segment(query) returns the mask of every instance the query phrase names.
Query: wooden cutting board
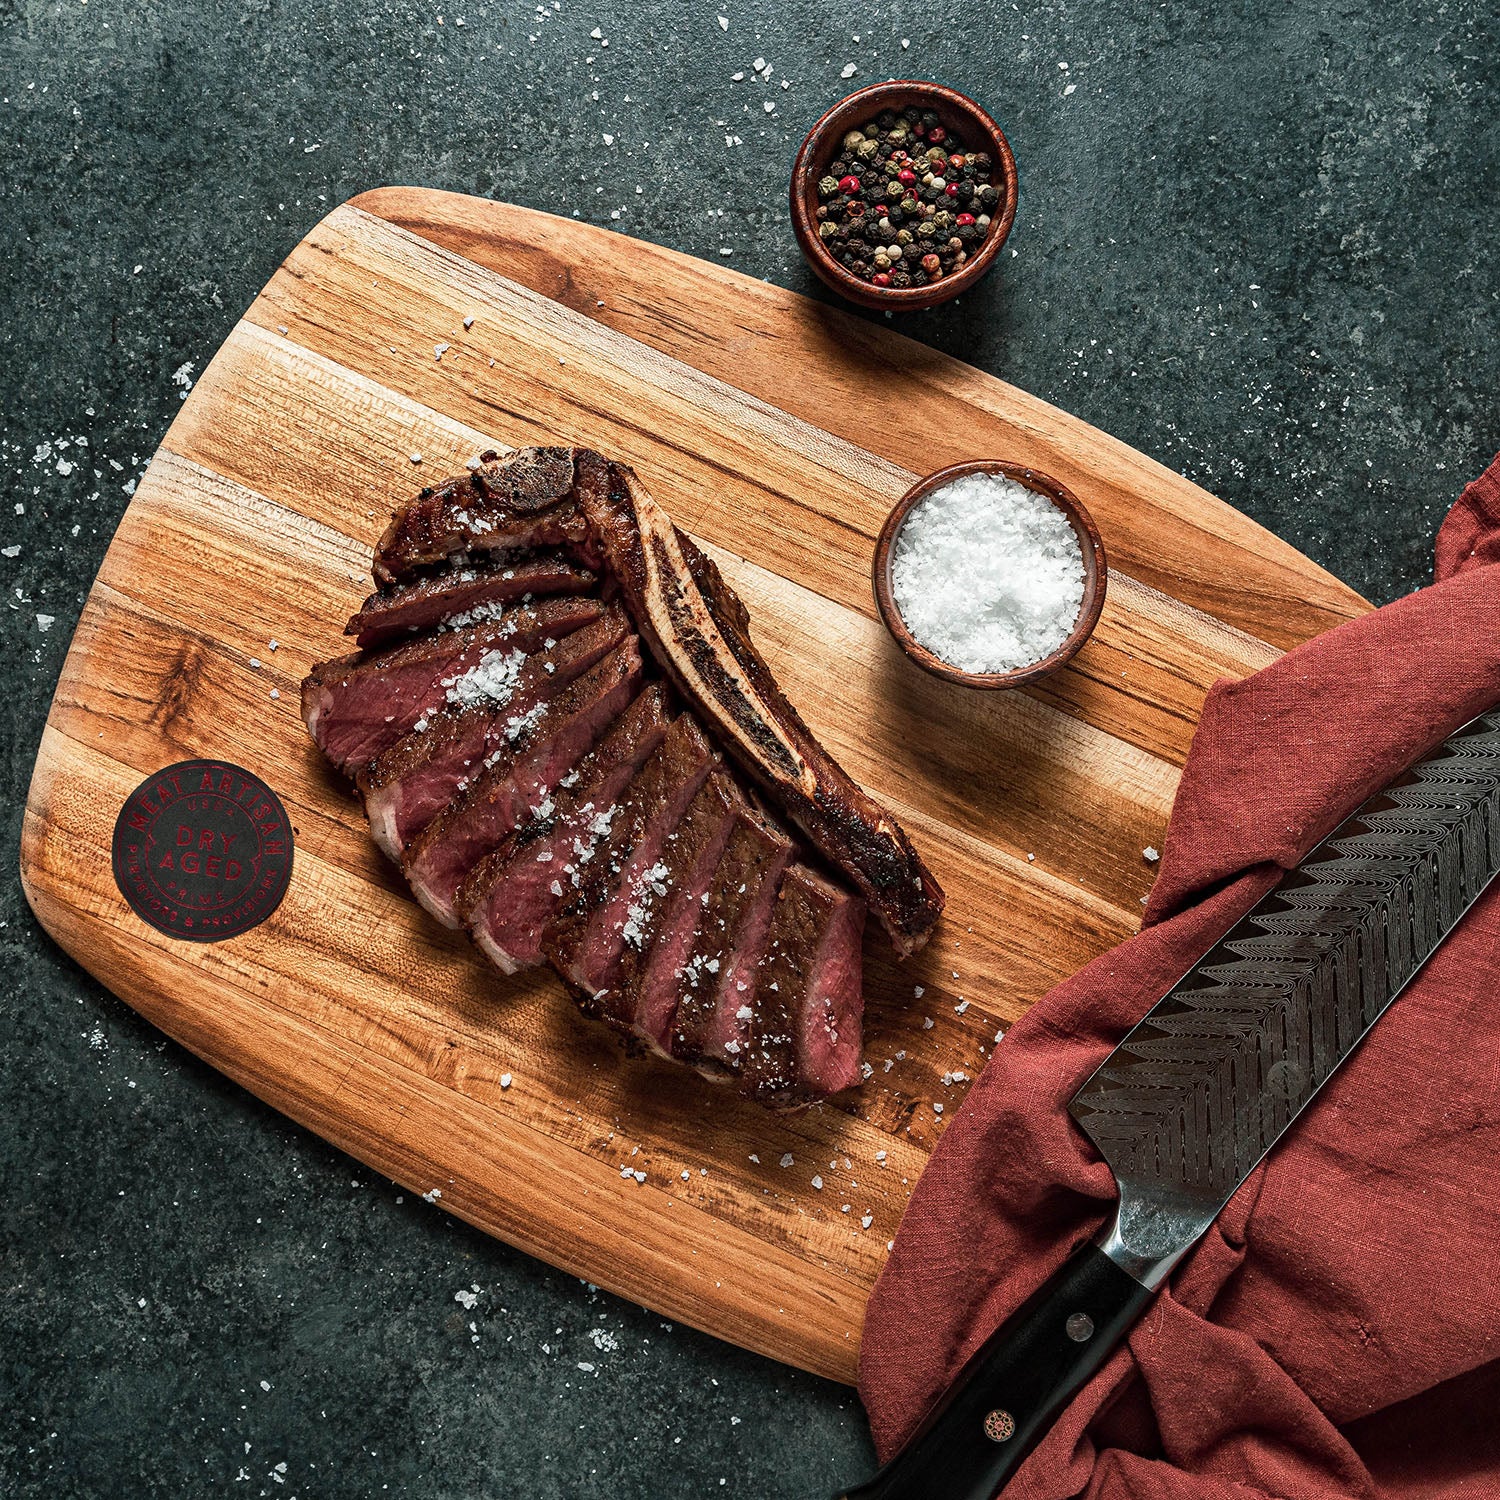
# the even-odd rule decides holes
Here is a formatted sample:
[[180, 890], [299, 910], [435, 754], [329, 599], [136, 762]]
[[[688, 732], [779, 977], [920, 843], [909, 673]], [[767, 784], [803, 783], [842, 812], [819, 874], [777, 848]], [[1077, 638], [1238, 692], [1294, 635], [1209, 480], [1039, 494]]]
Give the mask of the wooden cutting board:
[[[1299, 553], [1180, 477], [1056, 409], [898, 334], [714, 265], [567, 220], [453, 194], [388, 188], [336, 209], [297, 247], [203, 373], [137, 489], [82, 612], [38, 756], [25, 819], [21, 876], [40, 922], [80, 963], [160, 1028], [288, 1115], [443, 1208], [573, 1273], [731, 1341], [840, 1380], [853, 1380], [864, 1303], [924, 1161], [1004, 1029], [1059, 980], [1136, 929], [1186, 750], [1206, 689], [1369, 607]], [[298, 684], [311, 662], [346, 650], [341, 624], [367, 590], [370, 548], [394, 504], [489, 444], [586, 443], [632, 463], [673, 517], [707, 547], [746, 602], [768, 662], [825, 745], [900, 817], [949, 893], [948, 915], [927, 951], [898, 966], [873, 928], [867, 946], [869, 1082], [841, 1104], [778, 1118], [670, 1065], [627, 1058], [543, 973], [504, 979], [418, 909], [369, 841], [359, 807], [309, 743], [298, 713]], [[976, 455], [1021, 460], [1062, 479], [1095, 514], [1113, 566], [1102, 624], [1072, 667], [1035, 692], [977, 695], [924, 676], [901, 657], [876, 621], [868, 577], [874, 534], [915, 474]], [[157, 934], [130, 911], [110, 876], [111, 828], [125, 797], [151, 772], [199, 755], [240, 763], [280, 792], [297, 831], [292, 886], [272, 919], [233, 940], [195, 945]]]

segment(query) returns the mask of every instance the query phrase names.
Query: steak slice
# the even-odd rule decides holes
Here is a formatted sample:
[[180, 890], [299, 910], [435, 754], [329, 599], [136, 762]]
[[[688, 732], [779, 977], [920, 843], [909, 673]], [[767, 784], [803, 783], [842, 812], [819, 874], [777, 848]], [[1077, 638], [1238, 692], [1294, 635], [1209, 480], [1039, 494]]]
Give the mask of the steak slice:
[[618, 584], [633, 619], [657, 661], [732, 754], [802, 830], [814, 846], [864, 894], [903, 956], [925, 943], [943, 906], [943, 893], [892, 816], [868, 795], [828, 754], [783, 694], [751, 640], [747, 611], [711, 561], [677, 529], [628, 468], [610, 462], [605, 485], [579, 455], [576, 499], [587, 523], [591, 554]]
[[638, 637], [632, 637], [543, 706], [540, 716], [458, 798], [429, 822], [407, 847], [404, 862], [406, 876], [420, 903], [449, 928], [461, 925], [453, 903], [460, 883], [476, 862], [500, 844], [519, 824], [552, 811], [548, 795], [602, 731], [626, 708], [641, 683], [641, 662]]
[[372, 654], [357, 653], [316, 665], [302, 684], [302, 715], [315, 742], [340, 770], [350, 774], [401, 739], [424, 713], [443, 705], [447, 682], [477, 665], [484, 653], [493, 650], [532, 652], [602, 617], [605, 606], [596, 599], [564, 596], [514, 608], [501, 617], [424, 637]]
[[656, 865], [666, 873], [648, 888], [632, 912], [620, 958], [620, 977], [615, 987], [595, 1000], [602, 1015], [630, 1029], [663, 1055], [670, 1055], [667, 1042], [677, 1002], [677, 972], [687, 958], [724, 848], [734, 827], [734, 813], [748, 804], [730, 773], [716, 769], [699, 789], [681, 823], [667, 836]]
[[598, 583], [597, 575], [556, 552], [513, 560], [505, 558], [453, 569], [380, 590], [370, 595], [345, 627], [345, 634], [355, 637], [358, 645], [365, 649], [446, 623], [470, 624], [486, 618], [499, 618], [505, 604], [537, 596], [586, 593]]
[[457, 555], [581, 543], [585, 535], [583, 521], [572, 498], [578, 449], [552, 447], [522, 449], [504, 458], [488, 450], [475, 470], [423, 489], [416, 499], [398, 510], [377, 545], [373, 572], [377, 585], [391, 585], [422, 568]]
[[486, 767], [488, 756], [503, 756], [540, 715], [542, 705], [622, 642], [629, 630], [623, 611], [611, 606], [599, 619], [530, 657], [518, 651], [492, 651], [446, 688], [447, 703], [438, 713], [418, 720], [410, 732], [360, 772], [358, 780], [376, 842], [397, 860], [406, 844]]
[[683, 817], [689, 805], [718, 759], [692, 716], [684, 713], [672, 722], [659, 746], [603, 820], [608, 823], [577, 891], [569, 895], [543, 934], [543, 953], [574, 990], [584, 1008], [593, 1015], [596, 998], [618, 983], [620, 953], [640, 926], [646, 901], [665, 895], [665, 868], [658, 861], [667, 836]]
[[579, 887], [598, 834], [593, 830], [661, 742], [669, 723], [668, 690], [659, 682], [644, 689], [553, 795], [551, 813], [531, 820], [472, 869], [457, 892], [455, 911], [469, 926], [479, 948], [507, 974], [540, 963], [543, 930], [567, 894]]
[[775, 904], [766, 952], [761, 962], [749, 1044], [743, 1062], [741, 1086], [744, 1093], [764, 1103], [793, 1103], [838, 1092], [859, 1080], [862, 1039], [862, 938], [865, 914], [864, 902], [805, 866], [797, 863], [786, 872]]
[[[758, 975], [757, 966], [765, 950], [777, 888], [796, 851], [792, 842], [771, 820], [748, 806], [737, 813], [688, 954], [674, 975], [677, 1003], [669, 1043], [670, 1054], [684, 1061], [738, 1071], [748, 1043]], [[648, 984], [665, 984], [667, 976], [653, 975]]]

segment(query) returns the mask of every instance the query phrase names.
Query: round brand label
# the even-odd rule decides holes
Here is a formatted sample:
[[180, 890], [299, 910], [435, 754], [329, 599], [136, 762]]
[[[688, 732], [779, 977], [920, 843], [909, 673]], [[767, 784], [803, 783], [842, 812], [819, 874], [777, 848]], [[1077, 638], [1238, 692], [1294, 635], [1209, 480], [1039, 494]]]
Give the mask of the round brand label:
[[143, 782], [128, 799], [117, 818], [111, 857], [116, 881], [130, 907], [153, 928], [188, 941], [210, 942], [236, 936], [265, 920], [279, 905], [290, 880], [293, 850], [292, 830], [281, 801], [263, 781], [240, 767], [223, 761], [191, 760], [168, 767]]

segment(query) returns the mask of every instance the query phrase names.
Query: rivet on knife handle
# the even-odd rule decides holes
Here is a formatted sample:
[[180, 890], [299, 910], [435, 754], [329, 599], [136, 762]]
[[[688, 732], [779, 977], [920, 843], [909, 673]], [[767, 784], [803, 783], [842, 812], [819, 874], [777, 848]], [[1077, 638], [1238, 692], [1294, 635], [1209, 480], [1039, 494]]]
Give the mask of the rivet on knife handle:
[[1115, 1218], [1098, 1243], [1078, 1252], [976, 1351], [897, 1457], [869, 1482], [846, 1492], [843, 1500], [991, 1500], [1067, 1401], [1124, 1336], [1178, 1260], [1202, 1235], [1233, 1193], [1491, 882], [1500, 867], [1500, 709], [1475, 719], [1347, 819], [1214, 947], [1133, 1029], [1073, 1097], [1069, 1110], [1114, 1171], [1120, 1196]]

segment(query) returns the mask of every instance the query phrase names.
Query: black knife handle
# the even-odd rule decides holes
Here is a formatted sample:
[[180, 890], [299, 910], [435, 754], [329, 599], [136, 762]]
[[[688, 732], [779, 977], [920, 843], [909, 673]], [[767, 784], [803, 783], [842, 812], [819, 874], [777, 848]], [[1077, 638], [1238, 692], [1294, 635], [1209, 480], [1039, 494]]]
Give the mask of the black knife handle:
[[867, 1483], [844, 1491], [839, 1500], [990, 1500], [1020, 1464], [1068, 1401], [1117, 1346], [1154, 1294], [1091, 1243], [1076, 1253], [977, 1349], [901, 1451]]

